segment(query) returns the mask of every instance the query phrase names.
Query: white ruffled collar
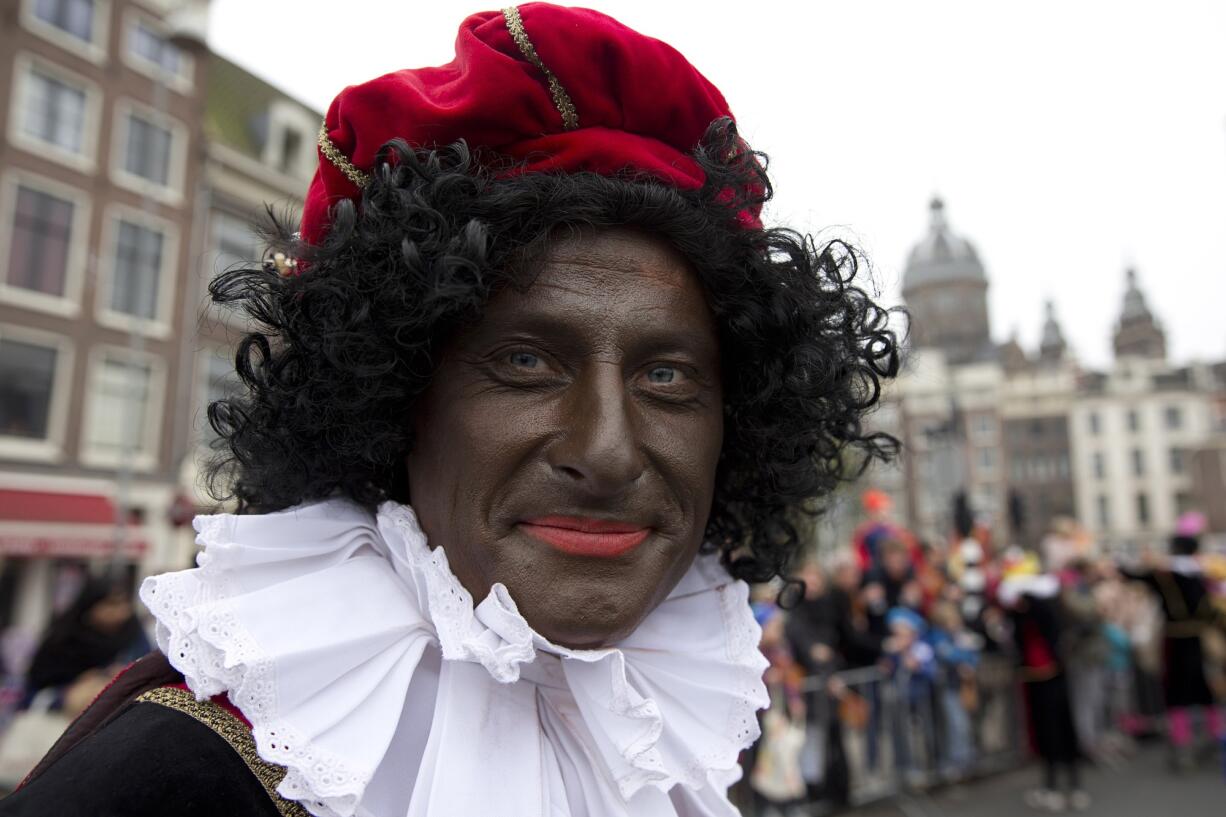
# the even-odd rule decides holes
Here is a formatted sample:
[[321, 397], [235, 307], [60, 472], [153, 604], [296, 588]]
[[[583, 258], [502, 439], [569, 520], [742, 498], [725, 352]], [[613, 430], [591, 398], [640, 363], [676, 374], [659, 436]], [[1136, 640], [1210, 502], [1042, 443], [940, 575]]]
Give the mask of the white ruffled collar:
[[736, 815], [725, 790], [740, 774], [736, 757], [759, 735], [755, 711], [767, 705], [758, 627], [747, 604], [748, 586], [730, 578], [714, 556], [700, 556], [669, 597], [614, 649], [572, 650], [552, 644], [531, 629], [502, 584], [477, 605], [451, 572], [443, 549], [430, 550], [410, 507], [386, 502], [375, 515], [339, 498], [266, 515], [197, 517], [198, 568], [146, 579], [140, 595], [157, 620], [157, 643], [200, 699], [225, 693], [251, 722], [259, 755], [288, 769], [278, 791], [320, 817], [404, 817], [481, 814], [611, 817], [615, 815]]

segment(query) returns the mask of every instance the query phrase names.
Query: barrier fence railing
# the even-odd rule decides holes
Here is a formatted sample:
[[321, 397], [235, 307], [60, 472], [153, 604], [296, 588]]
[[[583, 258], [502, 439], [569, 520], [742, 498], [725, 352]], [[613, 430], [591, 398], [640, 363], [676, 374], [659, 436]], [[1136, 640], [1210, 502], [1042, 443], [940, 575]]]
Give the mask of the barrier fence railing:
[[[1026, 755], [1021, 694], [1014, 667], [1005, 659], [987, 656], [972, 673], [940, 672], [930, 677], [901, 672], [889, 674], [874, 666], [807, 678], [803, 688], [805, 707], [805, 740], [799, 759], [803, 780], [808, 784], [806, 796], [788, 805], [818, 816], [845, 804], [856, 805], [890, 797], [908, 789], [929, 787], [1013, 767], [1022, 763]], [[745, 775], [732, 797], [745, 815], [770, 815], [770, 804], [749, 785], [756, 751], [745, 757]]]

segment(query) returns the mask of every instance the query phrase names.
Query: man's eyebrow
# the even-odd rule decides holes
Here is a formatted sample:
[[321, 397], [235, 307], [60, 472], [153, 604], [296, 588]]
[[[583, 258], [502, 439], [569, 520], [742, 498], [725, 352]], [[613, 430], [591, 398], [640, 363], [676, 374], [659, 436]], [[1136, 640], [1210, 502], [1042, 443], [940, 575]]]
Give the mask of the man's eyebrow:
[[[504, 315], [489, 315], [464, 334], [477, 342], [488, 341], [493, 335], [522, 333], [552, 336], [565, 340], [580, 340], [588, 337], [583, 327], [568, 319], [553, 312], [538, 308], [527, 307]], [[636, 330], [636, 345], [663, 349], [667, 347], [697, 349], [718, 345], [718, 337], [708, 332], [703, 327], [686, 325], [676, 320], [643, 327]]]

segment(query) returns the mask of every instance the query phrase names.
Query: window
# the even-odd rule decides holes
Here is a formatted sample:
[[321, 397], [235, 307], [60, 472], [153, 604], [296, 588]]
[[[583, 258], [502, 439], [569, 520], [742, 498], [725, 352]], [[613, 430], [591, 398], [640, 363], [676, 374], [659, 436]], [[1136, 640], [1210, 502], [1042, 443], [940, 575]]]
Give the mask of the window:
[[996, 424], [992, 416], [985, 414], [978, 414], [975, 420], [975, 428], [977, 433], [982, 436], [994, 436], [996, 429]]
[[1138, 493], [1135, 498], [1136, 500], [1136, 513], [1138, 526], [1143, 527], [1147, 527], [1150, 521], [1148, 497], [1143, 493]]
[[1109, 498], [1105, 495], [1099, 495], [1097, 498], [1097, 510], [1099, 525], [1100, 529], [1108, 529], [1111, 527], [1110, 522], [1110, 513]]
[[1011, 477], [1014, 482], [1023, 482], [1026, 478], [1026, 464], [1024, 458], [1019, 456], [1011, 459], [1010, 464], [1010, 469]]
[[303, 141], [301, 132], [291, 127], [286, 127], [282, 133], [282, 138], [280, 168], [281, 172], [293, 172], [301, 162], [301, 150]]
[[[10, 6], [21, 6], [17, 16], [20, 24], [31, 32], [78, 57], [100, 65], [106, 62], [111, 0], [13, 0], [5, 5], [6, 10]], [[6, 24], [9, 20], [12, 15], [6, 15]]]
[[207, 415], [208, 407], [214, 402], [234, 396], [239, 391], [241, 384], [235, 371], [233, 356], [230, 350], [217, 350], [206, 357], [205, 386], [204, 399], [199, 411], [199, 425], [203, 441], [208, 441], [216, 436], [208, 422]]
[[1050, 459], [1045, 456], [1039, 456], [1035, 458], [1036, 469], [1035, 474], [1037, 479], [1041, 481], [1046, 481], [1054, 477], [1054, 468]]
[[1144, 476], [1145, 471], [1144, 452], [1140, 449], [1133, 448], [1131, 452], [1132, 471], [1134, 476], [1140, 477]]
[[[95, 82], [58, 64], [28, 53], [20, 52], [13, 57], [12, 86], [8, 105], [7, 136], [11, 144], [38, 157], [65, 165], [84, 173], [93, 173], [96, 166], [96, 153], [99, 130], [99, 116], [103, 93]], [[81, 50], [79, 46], [73, 45], [74, 50]]]
[[118, 222], [109, 308], [112, 312], [154, 321], [159, 315], [159, 299], [166, 238], [162, 232], [121, 218]]
[[1128, 430], [1134, 432], [1140, 430], [1140, 417], [1138, 411], [1134, 409], [1130, 409], [1127, 413], [1127, 424]]
[[97, 364], [91, 385], [85, 444], [91, 458], [114, 462], [130, 455], [137, 461], [150, 458], [156, 441], [158, 429], [153, 421], [153, 370], [150, 362], [132, 359], [112, 353], [103, 353]]
[[250, 264], [258, 260], [261, 254], [257, 237], [247, 221], [220, 211], [213, 211], [211, 218], [212, 248], [214, 255], [213, 274], [215, 274], [242, 264]]
[[25, 75], [25, 83], [21, 130], [24, 135], [72, 154], [81, 155], [85, 153], [87, 110], [87, 91], [70, 83], [37, 66], [30, 65]]
[[46, 440], [49, 436], [54, 381], [59, 352], [55, 347], [32, 343], [9, 337], [0, 337], [0, 436], [28, 440]]
[[20, 183], [16, 189], [8, 263], [3, 282], [7, 286], [58, 297], [65, 295], [75, 206], [74, 202]]
[[1192, 493], [1184, 491], [1178, 492], [1174, 495], [1174, 505], [1177, 516], [1181, 516], [1184, 514], [1196, 509], [1196, 503], [1195, 498]]
[[1169, 459], [1170, 471], [1174, 474], [1183, 474], [1185, 470], [1186, 454], [1185, 450], [1181, 448], [1171, 448], [1169, 452]]
[[179, 93], [190, 93], [192, 89], [195, 60], [191, 53], [179, 46], [166, 26], [156, 17], [129, 8], [124, 17], [124, 43], [120, 51], [122, 59], [128, 67]]
[[95, 35], [95, 0], [33, 0], [33, 16], [37, 19], [86, 42], [93, 42]]
[[186, 61], [183, 52], [159, 33], [148, 21], [135, 17], [129, 31], [128, 47], [131, 54], [168, 74], [178, 76], [183, 74]]
[[171, 131], [132, 111], [127, 118], [127, 136], [122, 167], [126, 172], [163, 187], [170, 186], [170, 172], [172, 137]]
[[1099, 435], [1101, 428], [1100, 415], [1096, 412], [1090, 412], [1088, 416], [1088, 427], [1091, 435]]
[[1100, 452], [1095, 452], [1092, 456], [1092, 464], [1093, 474], [1096, 479], [1103, 479], [1105, 476], [1105, 464], [1104, 455]]
[[979, 469], [984, 472], [994, 472], [996, 465], [996, 449], [989, 447], [982, 447], [978, 449], [978, 460], [977, 465]]
[[1164, 417], [1165, 427], [1170, 430], [1180, 429], [1183, 424], [1183, 418], [1181, 408], [1177, 406], [1167, 406], [1164, 411]]
[[134, 100], [120, 99], [114, 107], [114, 135], [110, 160], [112, 178], [119, 185], [141, 195], [146, 195], [172, 206], [181, 205], [183, 201], [189, 134], [186, 126], [172, 117]]

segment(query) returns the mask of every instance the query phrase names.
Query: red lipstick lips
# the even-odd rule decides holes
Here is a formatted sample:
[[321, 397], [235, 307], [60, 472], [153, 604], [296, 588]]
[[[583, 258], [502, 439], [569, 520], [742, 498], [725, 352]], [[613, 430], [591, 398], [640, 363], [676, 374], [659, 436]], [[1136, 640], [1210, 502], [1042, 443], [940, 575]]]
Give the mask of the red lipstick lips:
[[527, 534], [568, 554], [605, 558], [613, 558], [628, 552], [643, 542], [652, 530], [633, 524], [577, 517], [548, 516], [523, 521], [518, 524]]

